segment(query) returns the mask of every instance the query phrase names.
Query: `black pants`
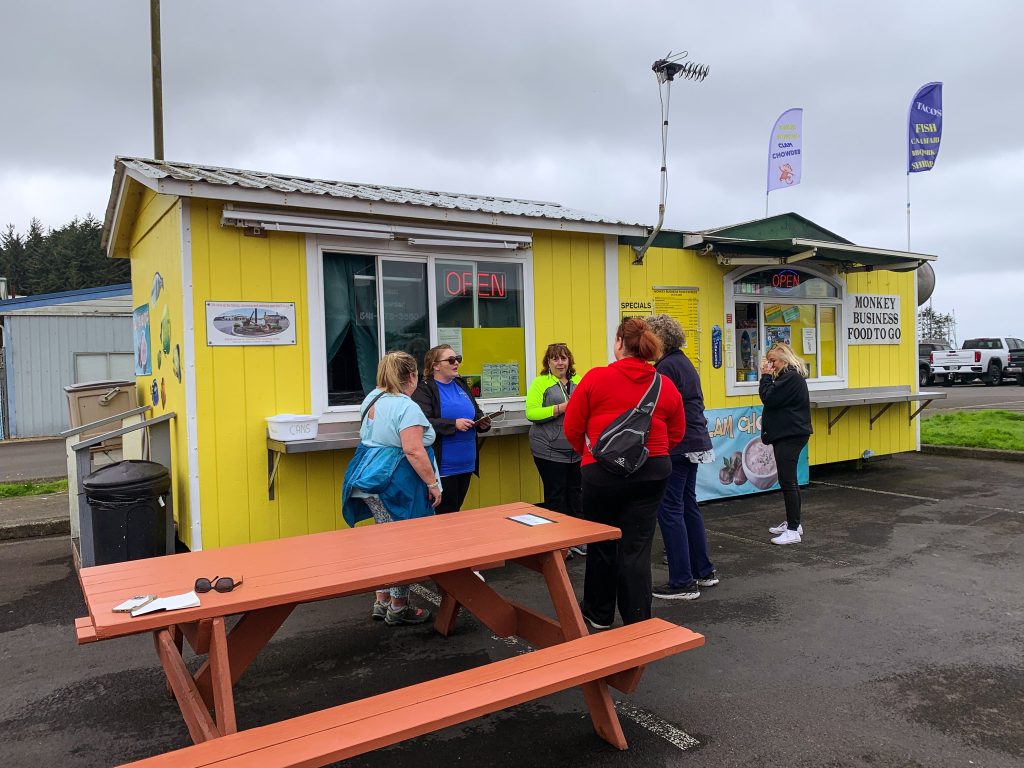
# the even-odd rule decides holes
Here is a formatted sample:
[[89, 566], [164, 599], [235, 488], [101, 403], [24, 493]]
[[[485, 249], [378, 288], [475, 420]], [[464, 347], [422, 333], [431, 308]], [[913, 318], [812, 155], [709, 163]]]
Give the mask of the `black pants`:
[[809, 440], [808, 436], [797, 436], [777, 440], [772, 445], [778, 472], [779, 482], [783, 495], [786, 510], [787, 526], [790, 530], [796, 530], [801, 523], [801, 498], [799, 486], [797, 479], [797, 467], [799, 455]]
[[581, 462], [558, 462], [534, 457], [533, 457], [542, 481], [544, 498], [542, 506], [547, 509], [576, 517], [582, 517], [581, 482]]
[[582, 469], [584, 519], [620, 528], [623, 536], [617, 541], [594, 542], [588, 545], [582, 612], [596, 623], [609, 625], [613, 622], [616, 606], [625, 625], [651, 618], [651, 546], [657, 522], [657, 512], [671, 469], [669, 457], [650, 458], [639, 471], [629, 478], [613, 475], [594, 463]]
[[435, 510], [435, 514], [441, 514], [455, 512], [460, 510], [465, 500], [473, 473], [468, 473], [446, 476], [442, 478], [442, 497], [438, 506]]

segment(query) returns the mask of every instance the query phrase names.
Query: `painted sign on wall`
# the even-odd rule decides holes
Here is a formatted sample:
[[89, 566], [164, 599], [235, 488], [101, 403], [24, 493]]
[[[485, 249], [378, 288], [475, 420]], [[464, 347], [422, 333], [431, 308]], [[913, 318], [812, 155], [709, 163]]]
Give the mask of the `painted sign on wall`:
[[846, 341], [851, 345], [888, 344], [898, 344], [901, 338], [900, 315], [900, 295], [849, 294], [844, 304]]

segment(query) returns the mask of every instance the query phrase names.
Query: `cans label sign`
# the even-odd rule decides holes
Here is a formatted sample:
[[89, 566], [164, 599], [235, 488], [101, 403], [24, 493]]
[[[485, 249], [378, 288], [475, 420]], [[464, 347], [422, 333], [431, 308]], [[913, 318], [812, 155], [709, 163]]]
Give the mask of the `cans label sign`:
[[845, 313], [845, 329], [847, 343], [851, 345], [886, 344], [898, 344], [901, 338], [900, 313], [900, 295], [849, 294], [844, 305]]

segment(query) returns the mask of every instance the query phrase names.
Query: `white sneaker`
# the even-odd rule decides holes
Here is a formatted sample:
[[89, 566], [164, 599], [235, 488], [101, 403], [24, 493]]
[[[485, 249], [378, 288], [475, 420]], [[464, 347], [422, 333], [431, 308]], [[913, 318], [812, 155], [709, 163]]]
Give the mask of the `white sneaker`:
[[[788, 530], [787, 522], [783, 520], [783, 522], [779, 524], [768, 529], [770, 533], [777, 535], [782, 533]], [[797, 531], [802, 537], [803, 533], [802, 523], [798, 527]]]
[[486, 580], [482, 573], [479, 571], [474, 570], [473, 572], [480, 580], [485, 582]]
[[782, 533], [771, 540], [772, 543], [778, 545], [783, 545], [799, 543], [801, 542], [801, 534], [797, 531], [787, 530]]

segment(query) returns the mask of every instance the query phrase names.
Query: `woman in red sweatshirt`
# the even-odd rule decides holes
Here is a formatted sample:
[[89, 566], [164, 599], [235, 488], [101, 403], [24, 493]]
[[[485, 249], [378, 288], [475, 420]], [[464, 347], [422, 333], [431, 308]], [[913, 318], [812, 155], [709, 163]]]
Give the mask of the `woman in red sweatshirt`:
[[564, 432], [570, 444], [582, 457], [582, 505], [585, 519], [621, 528], [622, 539], [589, 544], [581, 611], [594, 629], [608, 628], [613, 623], [616, 605], [625, 625], [651, 617], [651, 547], [657, 520], [657, 510], [672, 468], [668, 450], [681, 439], [685, 431], [684, 409], [678, 389], [664, 377], [647, 442], [649, 457], [643, 466], [627, 478], [607, 471], [595, 461], [587, 447], [585, 437], [595, 444], [602, 431], [624, 411], [636, 407], [657, 374], [649, 361], [661, 356], [661, 344], [641, 318], [628, 318], [617, 328], [613, 350], [616, 360], [606, 367], [592, 369], [583, 377], [569, 402], [564, 419]]

